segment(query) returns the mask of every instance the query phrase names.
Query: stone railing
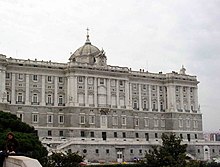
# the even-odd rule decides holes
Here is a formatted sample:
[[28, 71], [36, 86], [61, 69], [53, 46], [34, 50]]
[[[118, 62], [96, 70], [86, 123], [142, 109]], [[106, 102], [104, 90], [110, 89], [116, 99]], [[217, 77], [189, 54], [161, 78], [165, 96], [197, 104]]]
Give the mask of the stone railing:
[[42, 167], [42, 166], [38, 161], [38, 160], [23, 156], [9, 156], [6, 158], [5, 159], [3, 167]]

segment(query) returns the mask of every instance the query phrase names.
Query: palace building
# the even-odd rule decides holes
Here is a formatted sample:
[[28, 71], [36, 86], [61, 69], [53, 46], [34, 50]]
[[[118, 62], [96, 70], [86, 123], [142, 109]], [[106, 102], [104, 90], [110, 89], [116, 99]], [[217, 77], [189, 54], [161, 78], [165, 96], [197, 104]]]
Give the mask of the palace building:
[[144, 70], [134, 71], [127, 67], [112, 66], [107, 64], [107, 58], [104, 51], [95, 46], [91, 42], [87, 33], [86, 43], [71, 55], [67, 63], [58, 63], [49, 61], [27, 60], [12, 58], [4, 55], [0, 55], [0, 109], [15, 114], [23, 121], [35, 127], [40, 139], [50, 150], [69, 151], [75, 152], [78, 151], [90, 161], [131, 161], [134, 157], [139, 158], [144, 157], [146, 151], [150, 151], [152, 145], [156, 145], [161, 144], [161, 137], [162, 133], [174, 133], [182, 138], [184, 142], [188, 144], [188, 153], [199, 159], [208, 159], [219, 154], [219, 145], [217, 150], [215, 145], [208, 146], [204, 142], [202, 126], [202, 115], [199, 108], [198, 101], [198, 81], [196, 77], [186, 73], [186, 69], [182, 67], [179, 72], [172, 71], [171, 73], [152, 73]]

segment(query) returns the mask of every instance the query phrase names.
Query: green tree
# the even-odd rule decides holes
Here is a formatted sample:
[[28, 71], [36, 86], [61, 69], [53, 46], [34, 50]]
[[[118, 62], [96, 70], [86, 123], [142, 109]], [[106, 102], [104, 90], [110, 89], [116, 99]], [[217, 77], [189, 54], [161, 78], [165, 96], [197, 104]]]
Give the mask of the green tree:
[[149, 153], [146, 153], [145, 158], [146, 161], [145, 162], [146, 166], [153, 167], [185, 167], [186, 165], [187, 156], [186, 155], [186, 149], [187, 145], [185, 144], [181, 144], [182, 139], [179, 139], [181, 138], [175, 136], [175, 134], [168, 135], [164, 134], [162, 134], [162, 146], [153, 146], [153, 150]]
[[64, 152], [59, 153], [53, 152], [52, 155], [51, 155], [46, 158], [48, 159], [44, 161], [45, 163], [41, 164], [45, 167], [76, 167], [80, 166], [80, 162], [82, 162], [84, 158], [84, 157], [79, 155], [78, 152], [74, 152], [74, 153], [69, 152], [63, 153]]
[[19, 144], [19, 149], [18, 149], [20, 153], [30, 157], [38, 159], [41, 163], [43, 158], [43, 157], [47, 156], [48, 153], [46, 149], [39, 140], [39, 139], [34, 128], [23, 122], [15, 115], [8, 113], [0, 111], [0, 150], [4, 150], [5, 149], [5, 145], [4, 145], [6, 138], [7, 133], [11, 131], [12, 132], [15, 134], [15, 138], [18, 140]]

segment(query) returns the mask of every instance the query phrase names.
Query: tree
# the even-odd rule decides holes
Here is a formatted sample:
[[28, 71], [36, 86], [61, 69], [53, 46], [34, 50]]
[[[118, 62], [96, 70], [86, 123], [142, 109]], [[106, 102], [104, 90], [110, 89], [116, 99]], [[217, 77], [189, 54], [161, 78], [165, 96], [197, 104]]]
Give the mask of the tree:
[[0, 111], [0, 150], [4, 150], [4, 145], [6, 138], [7, 133], [11, 131], [12, 132], [16, 135], [15, 136], [19, 143], [19, 151], [20, 153], [30, 157], [38, 159], [41, 163], [43, 157], [47, 156], [48, 153], [46, 149], [39, 140], [39, 139], [34, 128], [23, 122], [15, 115], [8, 113]]
[[81, 165], [79, 163], [83, 161], [84, 157], [79, 155], [78, 152], [72, 153], [73, 152], [68, 152], [62, 153], [64, 152], [59, 153], [53, 152], [52, 155], [48, 156], [46, 161], [43, 161], [46, 163], [42, 164], [45, 167], [77, 167]]
[[145, 158], [146, 159], [145, 164], [150, 167], [185, 167], [186, 165], [187, 156], [186, 155], [186, 149], [187, 145], [185, 144], [181, 144], [182, 140], [181, 138], [175, 136], [175, 134], [168, 135], [164, 134], [162, 134], [162, 146], [153, 146], [153, 150], [149, 153], [146, 153]]

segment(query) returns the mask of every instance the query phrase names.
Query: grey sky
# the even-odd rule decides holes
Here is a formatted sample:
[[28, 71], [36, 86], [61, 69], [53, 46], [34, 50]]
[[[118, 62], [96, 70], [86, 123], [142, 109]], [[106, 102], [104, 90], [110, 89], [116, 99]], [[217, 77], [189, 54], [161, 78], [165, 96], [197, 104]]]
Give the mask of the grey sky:
[[151, 72], [157, 72], [161, 71], [165, 72], [178, 71], [183, 64], [187, 68], [187, 74], [196, 75], [200, 81], [199, 88], [199, 100], [203, 114], [204, 130], [219, 130], [219, 125], [220, 93], [219, 89], [220, 83], [219, 73], [220, 69], [220, 1], [216, 0], [141, 0], [51, 0], [38, 1], [33, 0], [0, 0], [0, 53], [5, 54], [9, 57], [24, 59], [34, 59], [58, 62], [67, 62], [70, 56], [70, 52], [74, 52], [77, 48], [84, 44], [86, 36], [86, 28], [90, 27], [90, 37], [92, 44], [105, 50], [108, 60], [108, 64], [131, 67], [134, 71], [142, 68]]

